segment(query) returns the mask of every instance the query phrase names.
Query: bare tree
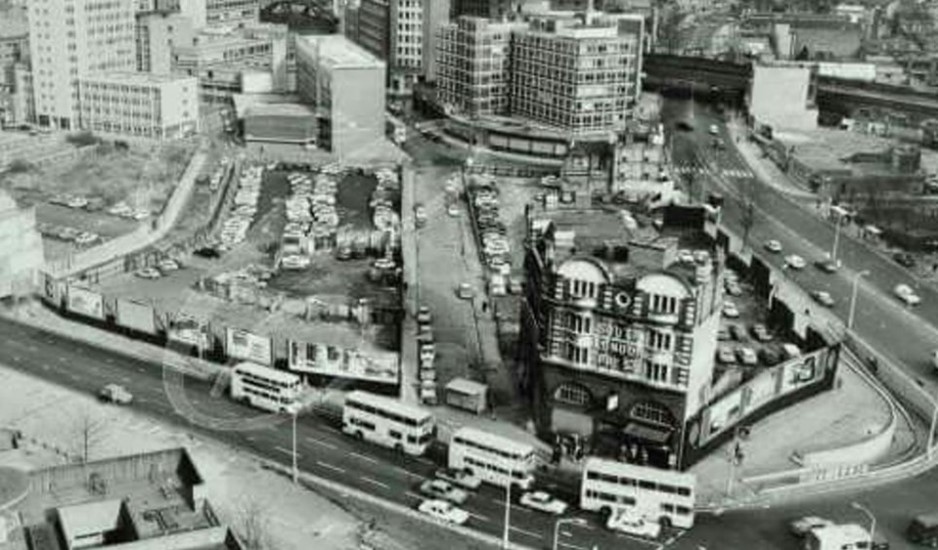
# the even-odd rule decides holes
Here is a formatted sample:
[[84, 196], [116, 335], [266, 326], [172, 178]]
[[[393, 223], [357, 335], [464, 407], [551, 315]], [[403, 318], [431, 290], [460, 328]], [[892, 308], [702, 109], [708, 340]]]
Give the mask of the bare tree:
[[102, 419], [97, 417], [89, 407], [84, 407], [76, 411], [73, 411], [70, 416], [71, 420], [70, 426], [73, 440], [72, 447], [83, 463], [88, 462], [92, 452], [96, 445], [103, 439], [106, 422]]
[[235, 531], [247, 550], [272, 550], [274, 546], [272, 541], [270, 519], [263, 506], [257, 499], [245, 496], [240, 499], [235, 514], [233, 525]]
[[756, 220], [756, 187], [751, 181], [744, 187], [741, 208], [740, 223], [743, 233], [742, 237], [744, 249], [749, 246], [749, 239], [751, 231], [755, 224]]

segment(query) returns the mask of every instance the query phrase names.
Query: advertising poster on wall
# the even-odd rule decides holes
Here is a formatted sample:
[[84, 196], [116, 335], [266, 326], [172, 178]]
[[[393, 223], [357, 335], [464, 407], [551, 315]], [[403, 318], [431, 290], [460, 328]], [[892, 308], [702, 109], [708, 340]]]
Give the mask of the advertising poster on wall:
[[399, 379], [399, 354], [391, 352], [370, 351], [366, 352], [357, 350], [340, 348], [329, 345], [300, 342], [288, 339], [288, 369], [294, 372], [388, 384], [397, 384]]
[[811, 354], [790, 362], [784, 365], [782, 385], [782, 394], [789, 393], [810, 384], [823, 376], [823, 369], [819, 362], [819, 353], [816, 352]]
[[709, 420], [707, 426], [707, 439], [721, 432], [736, 421], [740, 414], [742, 391], [737, 390], [720, 399], [709, 407]]
[[71, 312], [100, 320], [105, 320], [105, 315], [102, 295], [98, 293], [82, 288], [74, 286], [67, 286], [67, 309]]
[[64, 284], [56, 279], [51, 274], [43, 273], [42, 278], [43, 283], [42, 288], [42, 300], [57, 307], [61, 306], [61, 301], [64, 294]]
[[758, 408], [775, 397], [777, 394], [777, 376], [783, 370], [779, 369], [774, 369], [764, 372], [753, 378], [746, 386], [749, 395], [746, 407], [747, 413]]
[[117, 307], [116, 320], [117, 324], [126, 328], [153, 335], [157, 333], [155, 322], [155, 315], [152, 307], [129, 300], [121, 299], [117, 299]]
[[189, 346], [193, 346], [203, 350], [207, 349], [209, 343], [208, 328], [207, 324], [193, 317], [182, 315], [174, 318], [167, 319], [167, 337], [169, 341], [178, 343]]
[[229, 357], [235, 359], [249, 361], [264, 365], [271, 365], [273, 360], [272, 347], [272, 343], [270, 337], [262, 336], [254, 334], [245, 330], [238, 329], [226, 328], [226, 352]]

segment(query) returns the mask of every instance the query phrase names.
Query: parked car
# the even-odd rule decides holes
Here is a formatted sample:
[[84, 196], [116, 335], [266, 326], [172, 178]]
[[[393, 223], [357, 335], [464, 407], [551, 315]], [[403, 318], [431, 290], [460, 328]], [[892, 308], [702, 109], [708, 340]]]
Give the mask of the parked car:
[[791, 521], [789, 524], [789, 531], [797, 537], [804, 537], [813, 529], [826, 527], [836, 525], [833, 521], [816, 516], [807, 516]]
[[733, 349], [727, 346], [718, 346], [717, 359], [719, 363], [726, 364], [731, 364], [736, 362], [736, 357]]
[[722, 315], [727, 318], [737, 318], [741, 315], [734, 302], [730, 301], [724, 301], [722, 311]]
[[915, 267], [916, 263], [915, 257], [911, 254], [906, 252], [898, 252], [893, 254], [893, 258], [896, 262], [905, 267], [910, 268]]
[[719, 133], [719, 129], [718, 125], [714, 124], [709, 125], [709, 130], [708, 130], [711, 135], [718, 135]]
[[765, 242], [765, 248], [770, 252], [775, 253], [779, 253], [783, 250], [781, 243], [777, 240], [772, 239]]
[[818, 303], [829, 308], [834, 306], [835, 302], [829, 292], [823, 291], [815, 291], [811, 292], [812, 298]]
[[138, 277], [146, 279], [158, 279], [163, 275], [155, 268], [151, 267], [147, 267], [139, 270], [134, 273]]
[[749, 366], [753, 366], [758, 364], [758, 358], [755, 352], [752, 348], [746, 347], [740, 347], [736, 349], [736, 354], [737, 358], [741, 364]]
[[449, 482], [441, 479], [435, 479], [426, 481], [420, 485], [419, 491], [424, 494], [440, 500], [448, 501], [457, 504], [463, 504], [468, 498], [468, 493]]
[[175, 260], [167, 258], [159, 262], [157, 267], [161, 272], [165, 273], [179, 270], [181, 266]]
[[752, 325], [752, 332], [758, 342], [767, 342], [772, 340], [772, 336], [769, 332], [764, 324], [759, 323]]
[[437, 470], [435, 474], [438, 478], [442, 479], [462, 488], [471, 490], [478, 489], [482, 482], [481, 478], [475, 476], [468, 471], [451, 468], [445, 468]]
[[743, 325], [733, 324], [729, 326], [729, 331], [732, 338], [734, 340], [742, 342], [748, 341], [748, 337], [744, 328]]
[[103, 400], [107, 402], [124, 405], [129, 404], [133, 401], [133, 395], [124, 388], [123, 386], [115, 384], [108, 384], [99, 391], [99, 397]]
[[88, 205], [88, 200], [82, 197], [73, 197], [68, 200], [66, 205], [70, 208], [83, 208]]
[[128, 205], [126, 203], [120, 202], [108, 208], [107, 212], [112, 215], [124, 217], [132, 213], [133, 209]]
[[730, 339], [730, 334], [729, 330], [726, 326], [722, 326], [718, 329], [717, 338], [718, 341], [724, 341]]
[[738, 283], [727, 280], [724, 285], [727, 294], [731, 296], [741, 296], [743, 292], [741, 287]]
[[769, 366], [773, 366], [777, 364], [781, 361], [781, 356], [779, 352], [773, 348], [769, 347], [765, 347], [760, 350], [758, 354], [760, 359], [765, 365]]
[[425, 306], [420, 306], [417, 313], [416, 318], [418, 324], [430, 324], [432, 319], [429, 307]]
[[99, 238], [97, 234], [90, 232], [83, 232], [75, 238], [75, 243], [78, 245], [88, 245], [94, 242]]
[[434, 499], [422, 501], [418, 508], [420, 512], [445, 522], [459, 525], [463, 525], [468, 521], [469, 513], [459, 508], [454, 506], [450, 502]]
[[907, 305], [912, 306], [917, 305], [921, 302], [921, 298], [914, 292], [912, 288], [905, 284], [899, 284], [894, 289], [894, 293]]
[[797, 255], [792, 254], [785, 258], [785, 264], [792, 269], [799, 270], [803, 269], [806, 265], [805, 260], [801, 257]]
[[523, 493], [520, 499], [520, 504], [526, 507], [555, 515], [561, 515], [565, 513], [568, 507], [567, 503], [560, 500], [543, 491], [535, 491], [533, 492], [527, 492]]
[[216, 249], [211, 247], [205, 247], [197, 249], [192, 253], [200, 257], [210, 259], [215, 259], [221, 256], [220, 252]]
[[820, 270], [827, 273], [836, 273], [838, 269], [838, 265], [835, 261], [828, 259], [820, 260], [815, 262], [815, 266]]

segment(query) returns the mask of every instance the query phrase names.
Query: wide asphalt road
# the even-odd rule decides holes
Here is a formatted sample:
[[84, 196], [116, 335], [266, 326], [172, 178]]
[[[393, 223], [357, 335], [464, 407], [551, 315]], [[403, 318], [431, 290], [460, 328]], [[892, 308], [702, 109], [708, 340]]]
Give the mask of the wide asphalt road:
[[[213, 392], [210, 384], [178, 374], [164, 377], [161, 366], [136, 359], [0, 318], [0, 363], [60, 385], [92, 394], [108, 383], [121, 383], [134, 395], [133, 409], [163, 421], [168, 421], [286, 465], [291, 463], [292, 434], [289, 420], [266, 414]], [[445, 462], [445, 447], [439, 444], [425, 457], [410, 457], [345, 436], [336, 423], [315, 414], [300, 417], [297, 428], [298, 465], [302, 470], [410, 507], [416, 507], [422, 499], [417, 487]], [[568, 526], [563, 527], [560, 547], [575, 550], [626, 548], [640, 550], [655, 548], [657, 544], [606, 531], [598, 524], [598, 517], [575, 512], [568, 517], [581, 516], [590, 523], [584, 527]], [[511, 509], [511, 541], [536, 548], [549, 548], [553, 534], [555, 517], [514, 505]], [[504, 491], [484, 486], [471, 496], [464, 508], [472, 514], [467, 526], [498, 536], [502, 535], [504, 510]], [[550, 490], [557, 487], [544, 476], [539, 479]], [[513, 494], [515, 503], [520, 495]]]
[[[810, 266], [801, 271], [787, 270], [787, 274], [807, 290], [828, 290], [836, 300], [834, 311], [843, 321], [847, 319], [853, 279], [858, 272], [868, 271], [867, 275], [860, 279], [854, 328], [857, 334], [876, 349], [899, 363], [933, 395], [938, 394], [938, 377], [931, 362], [931, 354], [938, 345], [938, 293], [929, 285], [922, 285], [904, 268], [841, 232], [837, 256], [843, 263], [837, 274], [827, 274], [809, 264], [823, 258], [833, 249], [834, 225], [795, 203], [793, 199], [775, 188], [765, 185], [755, 178], [723, 128], [721, 117], [701, 106], [694, 108], [696, 124], [693, 131], [674, 134], [673, 155], [675, 165], [697, 167], [708, 172], [696, 178], [706, 189], [722, 192], [725, 198], [723, 223], [741, 235], [742, 197], [752, 197], [757, 209], [749, 240], [753, 248], [776, 267], [783, 267], [785, 255], [796, 254], [804, 258]], [[894, 296], [893, 289], [900, 282], [915, 288], [923, 303], [913, 308], [906, 306]], [[713, 148], [709, 127], [717, 123], [726, 148], [721, 150]], [[762, 247], [767, 239], [777, 239], [783, 246], [783, 253], [771, 254]]]

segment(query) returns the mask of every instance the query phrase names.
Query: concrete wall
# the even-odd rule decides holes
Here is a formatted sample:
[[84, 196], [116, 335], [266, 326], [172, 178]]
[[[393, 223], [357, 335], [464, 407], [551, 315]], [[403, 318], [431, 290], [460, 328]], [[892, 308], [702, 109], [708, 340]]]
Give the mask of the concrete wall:
[[340, 157], [359, 154], [366, 151], [384, 138], [385, 126], [385, 69], [383, 65], [364, 68], [345, 68], [333, 70], [331, 95], [332, 103], [332, 151]]
[[170, 475], [175, 476], [179, 474], [178, 469], [183, 456], [187, 455], [185, 449], [177, 448], [151, 453], [139, 454], [92, 462], [86, 464], [57, 466], [30, 472], [30, 491], [40, 494], [64, 490], [85, 485], [91, 473], [99, 473], [106, 483], [127, 481], [146, 480], [155, 472], [164, 476]]
[[[771, 67], [758, 65], [753, 67], [753, 78], [750, 90], [749, 103], [750, 114], [755, 117], [757, 124], [765, 124], [777, 129], [811, 130], [817, 127], [817, 110], [808, 108], [812, 76], [810, 67]], [[785, 90], [784, 94], [778, 91]]]

